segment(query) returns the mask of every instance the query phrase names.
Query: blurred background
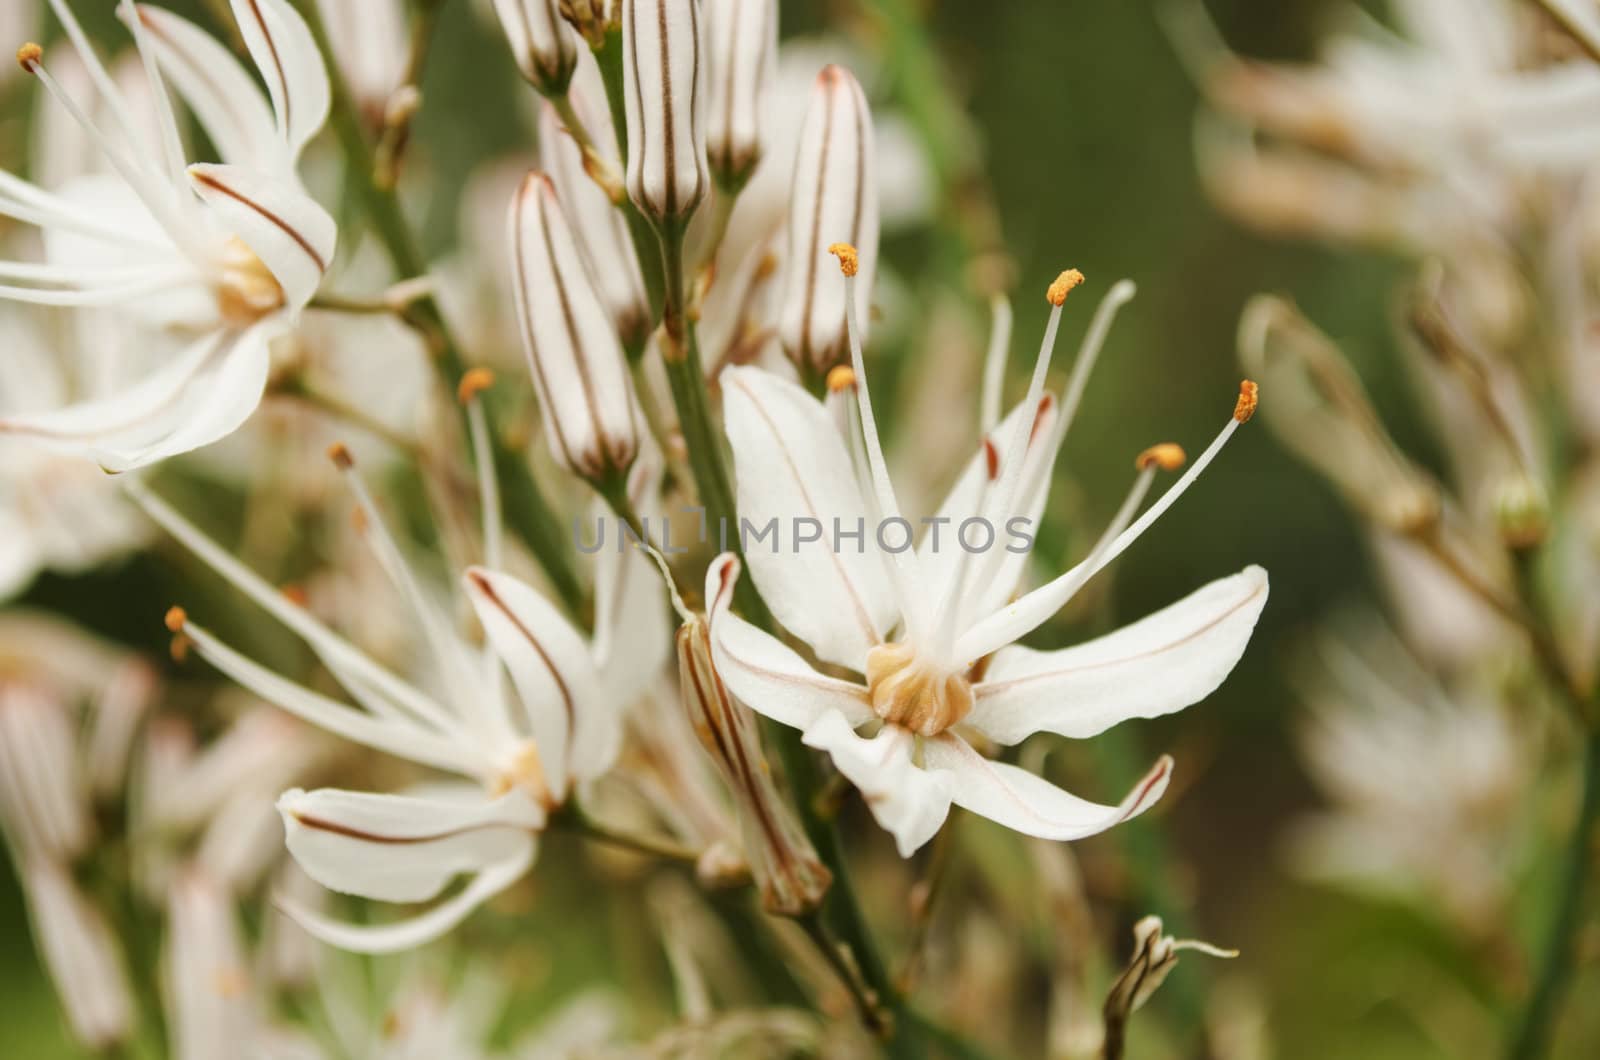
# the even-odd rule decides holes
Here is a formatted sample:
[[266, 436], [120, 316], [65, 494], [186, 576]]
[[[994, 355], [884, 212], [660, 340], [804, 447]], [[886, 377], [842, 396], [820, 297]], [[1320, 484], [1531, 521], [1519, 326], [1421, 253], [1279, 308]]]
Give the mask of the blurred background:
[[[1090, 282], [1069, 302], [1064, 335], [1075, 343], [1100, 295], [1119, 277], [1133, 278], [1140, 293], [1119, 318], [1072, 435], [1040, 548], [1046, 561], [1076, 555], [1121, 499], [1140, 449], [1168, 439], [1197, 452], [1226, 420], [1241, 376], [1234, 340], [1241, 307], [1257, 291], [1286, 292], [1345, 349], [1399, 445], [1426, 467], [1441, 460], [1413, 416], [1389, 321], [1402, 265], [1381, 256], [1256, 237], [1212, 208], [1197, 181], [1192, 137], [1199, 98], [1150, 2], [899, 0], [887, 3], [783, 3], [785, 38], [830, 33], [869, 60], [863, 79], [877, 104], [911, 113], [950, 101], [965, 121], [954, 129], [938, 112], [920, 118], [951, 133], [954, 183], [969, 151], [989, 181], [952, 197], [994, 206], [1001, 246], [1014, 263], [1015, 373], [1025, 370], [1044, 324], [1043, 286], [1063, 267], [1081, 268]], [[1211, 699], [1168, 720], [1125, 725], [1101, 740], [1059, 751], [1075, 791], [1106, 800], [1163, 750], [1177, 757], [1177, 779], [1162, 806], [1136, 822], [1076, 847], [1097, 917], [1092, 931], [1111, 954], [1125, 955], [1133, 919], [1160, 910], [1171, 930], [1242, 950], [1230, 964], [1185, 960], [1135, 1029], [1130, 1056], [1222, 1052], [1193, 1031], [1204, 1012], [1264, 1027], [1270, 1056], [1422, 1058], [1451, 1056], [1489, 1024], [1473, 1001], [1493, 992], [1469, 943], [1415, 905], [1353, 895], [1291, 874], [1284, 853], [1293, 822], [1320, 802], [1297, 747], [1305, 713], [1288, 677], [1311, 627], [1352, 604], [1375, 598], [1361, 533], [1331, 488], [1286, 456], [1267, 429], [1252, 423], [1175, 509], [1037, 641], [1052, 646], [1157, 608], [1211, 579], [1256, 562], [1271, 571], [1272, 597], [1243, 663]], [[413, 203], [435, 256], [455, 246], [460, 190], [475, 167], [530, 143], [526, 108], [496, 103], [526, 93], [490, 23], [471, 16], [469, 0], [450, 0], [429, 72], [407, 180], [426, 191]], [[890, 235], [884, 253], [894, 272], [888, 336], [875, 352], [892, 382], [875, 391], [889, 404], [903, 464], [941, 424], [917, 423], [916, 393], [952, 386], [929, 347], [954, 343], [949, 356], [975, 366], [987, 321], [951, 223]], [[587, 978], [635, 987], [652, 977], [617, 939], [618, 895], [593, 895], [562, 879], [560, 850], [542, 855], [525, 924], [539, 955], [529, 979], [557, 992]], [[88, 577], [41, 576], [20, 602], [64, 612], [96, 632], [167, 658], [160, 618], [184, 577], [171, 553], [160, 550]], [[0, 872], [0, 1057], [74, 1057], [35, 959], [14, 880]], [[1321, 25], [1348, 0], [1207, 0], [1212, 16], [1237, 51], [1262, 58], [1310, 58]], [[939, 930], [956, 931], [967, 910], [1005, 910], [1010, 870], [1022, 855], [1014, 836], [968, 817]], [[12, 77], [0, 89], [0, 167], [24, 172], [35, 85]], [[895, 892], [882, 837], [854, 810], [852, 851], [867, 864], [869, 898], [889, 922], [902, 917]], [[920, 19], [940, 61], [941, 102], [923, 94], [915, 59], [898, 52], [884, 10]], [[1580, 1003], [1568, 1007], [1557, 1056], [1591, 1056], [1600, 1036], [1600, 1012]], [[1025, 1015], [1046, 1005], [1044, 982], [1024, 974], [1007, 983], [1020, 1010], [1011, 1041], [1040, 1045]], [[1062, 929], [1047, 914], [993, 919], [1025, 951]], [[111, 0], [74, 3], [104, 41], [123, 39], [110, 19]], [[606, 946], [579, 934], [609, 922]], [[202, 18], [202, 5], [173, 0], [172, 8]], [[1600, 986], [1590, 974], [1573, 998]], [[573, 919], [571, 903], [597, 914]]]

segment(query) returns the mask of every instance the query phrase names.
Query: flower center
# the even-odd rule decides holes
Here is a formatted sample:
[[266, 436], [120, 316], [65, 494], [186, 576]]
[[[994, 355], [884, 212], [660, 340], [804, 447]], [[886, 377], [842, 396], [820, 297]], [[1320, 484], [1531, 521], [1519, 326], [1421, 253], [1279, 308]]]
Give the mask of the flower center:
[[235, 326], [247, 326], [283, 306], [286, 301], [284, 293], [276, 278], [257, 255], [236, 236], [230, 236], [224, 247], [221, 264], [221, 278], [218, 288], [218, 302], [223, 319]]
[[938, 735], [964, 718], [975, 704], [972, 686], [963, 674], [932, 666], [919, 659], [914, 649], [908, 644], [892, 643], [877, 646], [869, 651], [867, 659], [867, 678], [874, 711], [883, 720], [929, 737]]
[[498, 797], [515, 788], [520, 788], [546, 809], [553, 809], [558, 803], [548, 785], [536, 744], [530, 740], [520, 745], [513, 753], [506, 766], [497, 777], [492, 789], [494, 796]]

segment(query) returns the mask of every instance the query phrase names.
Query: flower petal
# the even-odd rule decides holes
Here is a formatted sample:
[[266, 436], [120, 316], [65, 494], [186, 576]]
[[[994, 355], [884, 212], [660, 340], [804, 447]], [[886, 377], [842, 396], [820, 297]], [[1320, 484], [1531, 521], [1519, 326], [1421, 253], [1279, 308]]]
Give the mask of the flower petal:
[[305, 21], [287, 0], [230, 0], [234, 15], [249, 52], [267, 85], [280, 135], [286, 144], [291, 162], [297, 161], [302, 148], [327, 120], [331, 99], [330, 82], [319, 50]]
[[1084, 800], [1019, 767], [986, 759], [960, 737], [949, 733], [923, 743], [925, 768], [948, 773], [954, 803], [1021, 833], [1047, 839], [1071, 840], [1093, 835], [1136, 816], [1154, 804], [1166, 790], [1174, 762], [1165, 755], [1118, 806], [1106, 806]]
[[528, 842], [509, 860], [489, 866], [475, 876], [461, 892], [417, 917], [378, 926], [357, 926], [333, 920], [284, 895], [276, 897], [278, 908], [314, 937], [325, 943], [348, 951], [372, 954], [392, 953], [414, 948], [439, 938], [456, 926], [478, 907], [520, 879], [532, 864], [537, 844], [529, 837]]
[[198, 164], [187, 169], [196, 193], [217, 213], [225, 228], [236, 236], [261, 260], [281, 288], [288, 308], [297, 313], [311, 299], [331, 263], [337, 247], [337, 226], [333, 218], [297, 185], [237, 166]]
[[783, 724], [804, 730], [825, 713], [839, 713], [853, 724], [863, 724], [873, 717], [865, 687], [818, 673], [805, 660], [781, 642], [728, 610], [739, 573], [738, 559], [728, 552], [713, 562], [708, 570], [705, 597], [707, 603], [713, 659], [718, 672], [733, 694], [753, 710]]
[[59, 451], [92, 458], [109, 471], [125, 471], [204, 446], [232, 432], [246, 420], [260, 402], [269, 371], [268, 332], [264, 325], [242, 332], [214, 332], [195, 342], [150, 376], [122, 392], [38, 414], [0, 419], [0, 435], [11, 433], [28, 436]]
[[544, 813], [522, 790], [513, 788], [500, 798], [469, 801], [323, 789], [309, 792], [294, 788], [282, 794], [277, 804], [285, 826], [287, 848], [304, 871], [321, 885], [337, 892], [391, 902], [417, 902], [433, 899], [459, 874], [476, 872], [523, 857], [532, 844], [532, 832], [544, 824]]
[[936, 833], [948, 816], [954, 792], [947, 776], [916, 767], [911, 757], [916, 738], [907, 730], [887, 724], [870, 740], [857, 736], [848, 720], [837, 712], [828, 711], [804, 732], [805, 745], [828, 752], [838, 770], [860, 790], [877, 823], [894, 836], [900, 856], [909, 857]]
[[277, 134], [273, 112], [253, 77], [224, 45], [199, 26], [163, 8], [139, 4], [138, 15], [162, 71], [193, 112], [224, 162], [272, 172], [287, 172], [293, 167]]
[[[799, 386], [756, 368], [734, 367], [721, 374], [726, 432], [734, 454], [741, 538], [747, 525], [757, 535], [772, 521], [778, 525], [768, 544], [752, 535], [744, 547], [756, 584], [781, 623], [809, 644], [825, 660], [863, 671], [867, 651], [881, 641], [896, 619], [894, 598], [875, 540], [876, 532], [839, 431], [823, 406]], [[801, 520], [814, 520], [822, 539], [806, 542], [799, 541]], [[839, 532], [853, 533], [862, 526], [864, 538], [835, 540]]]
[[557, 799], [563, 798], [571, 782], [593, 779], [610, 768], [620, 748], [619, 705], [605, 700], [600, 694], [600, 680], [583, 637], [550, 602], [531, 587], [512, 576], [474, 566], [463, 575], [464, 587], [493, 647], [510, 672], [524, 707], [546, 782]]
[[965, 722], [989, 738], [1009, 746], [1041, 730], [1075, 738], [1091, 737], [1126, 719], [1159, 717], [1197, 702], [1218, 687], [1240, 659], [1268, 596], [1268, 578], [1263, 568], [1252, 566], [1237, 574], [1210, 583], [1181, 600], [1113, 633], [1066, 649], [1044, 652], [1018, 646], [1006, 647], [994, 655], [983, 679], [975, 688], [976, 702]]

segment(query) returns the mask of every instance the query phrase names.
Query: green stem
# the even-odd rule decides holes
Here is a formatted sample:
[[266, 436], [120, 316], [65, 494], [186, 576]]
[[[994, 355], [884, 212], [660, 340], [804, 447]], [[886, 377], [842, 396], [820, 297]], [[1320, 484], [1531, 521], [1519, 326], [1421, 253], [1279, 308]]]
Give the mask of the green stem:
[[[524, 454], [511, 449], [492, 427], [495, 469], [508, 522], [529, 547], [567, 607], [575, 616], [584, 614], [584, 594], [572, 562], [571, 551], [559, 521], [533, 477]], [[373, 150], [367, 139], [347, 85], [336, 66], [329, 65], [329, 76], [332, 94], [331, 124], [344, 152], [351, 179], [356, 183], [372, 228], [390, 258], [397, 275], [408, 278], [426, 274], [427, 266], [393, 189], [384, 187], [375, 179]], [[436, 364], [446, 386], [451, 392], [469, 365], [434, 296], [426, 295], [415, 301], [408, 311], [424, 330], [436, 337]], [[295, 6], [305, 18], [321, 51], [331, 55], [325, 29], [313, 2], [302, 0]]]
[[1546, 1055], [1555, 1019], [1574, 972], [1574, 948], [1581, 926], [1584, 894], [1593, 856], [1597, 826], [1600, 822], [1600, 730], [1589, 732], [1584, 749], [1582, 793], [1578, 816], [1567, 853], [1567, 860], [1533, 990], [1518, 1020], [1506, 1054], [1509, 1060], [1531, 1060]]

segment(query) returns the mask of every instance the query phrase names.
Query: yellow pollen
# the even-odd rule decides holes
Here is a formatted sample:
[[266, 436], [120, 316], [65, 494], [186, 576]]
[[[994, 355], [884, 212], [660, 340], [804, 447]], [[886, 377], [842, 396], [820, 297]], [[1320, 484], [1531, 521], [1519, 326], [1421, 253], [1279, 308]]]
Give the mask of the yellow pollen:
[[1084, 282], [1085, 278], [1082, 272], [1076, 269], [1069, 269], [1060, 273], [1047, 289], [1047, 299], [1051, 305], [1058, 306], [1063, 305], [1070, 291]]
[[219, 308], [224, 318], [233, 324], [247, 326], [284, 306], [286, 297], [276, 277], [260, 258], [239, 237], [233, 236], [226, 241], [220, 261], [221, 279], [218, 288]]
[[1168, 442], [1155, 444], [1143, 451], [1136, 460], [1136, 467], [1140, 470], [1145, 470], [1153, 466], [1158, 467], [1164, 471], [1173, 471], [1183, 466], [1186, 461], [1186, 455], [1183, 449], [1175, 443]]
[[488, 368], [478, 367], [469, 370], [463, 375], [458, 386], [457, 396], [460, 403], [464, 405], [469, 404], [484, 390], [492, 386], [495, 381], [494, 373]]
[[548, 785], [536, 744], [530, 740], [521, 745], [514, 754], [507, 769], [501, 772], [496, 780], [491, 793], [496, 797], [503, 795], [514, 788], [520, 788], [547, 809], [555, 807], [557, 802]]
[[164, 616], [164, 623], [167, 629], [174, 634], [182, 632], [187, 622], [186, 611], [180, 606], [171, 606]]
[[169, 647], [170, 657], [174, 663], [182, 664], [186, 661], [191, 644], [191, 639], [182, 633], [173, 637]]
[[334, 442], [327, 448], [327, 454], [329, 458], [339, 470], [350, 470], [353, 466], [353, 458], [347, 446], [342, 442]]
[[1241, 423], [1248, 422], [1257, 408], [1259, 397], [1259, 389], [1256, 383], [1247, 379], [1241, 382], [1233, 418]]
[[841, 364], [830, 369], [826, 377], [826, 385], [829, 393], [836, 393], [855, 387], [856, 379], [853, 369], [849, 366]]
[[16, 55], [19, 64], [23, 70], [32, 73], [34, 64], [38, 63], [42, 58], [43, 50], [41, 46], [34, 42], [27, 42], [18, 48]]
[[853, 277], [857, 274], [859, 267], [859, 256], [855, 247], [848, 243], [842, 242], [837, 242], [832, 244], [827, 248], [829, 253], [838, 257], [842, 273], [847, 277]]
[[280, 593], [285, 599], [299, 607], [304, 608], [308, 606], [310, 601], [309, 593], [303, 585], [290, 583], [280, 587]]

